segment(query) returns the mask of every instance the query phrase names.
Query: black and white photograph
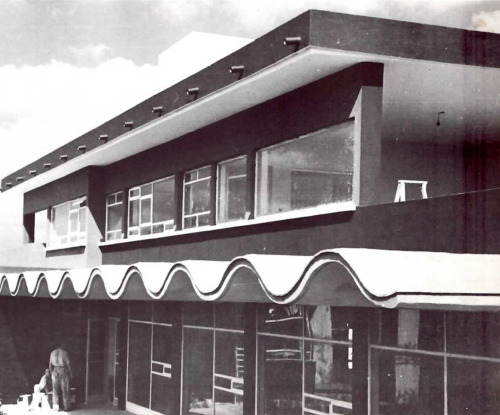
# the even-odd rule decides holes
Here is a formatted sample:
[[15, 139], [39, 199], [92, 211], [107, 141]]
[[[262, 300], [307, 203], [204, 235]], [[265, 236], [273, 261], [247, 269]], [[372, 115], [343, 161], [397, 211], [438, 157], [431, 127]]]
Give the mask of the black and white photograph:
[[262, 415], [499, 415], [500, 407], [500, 0], [0, 0], [0, 415]]

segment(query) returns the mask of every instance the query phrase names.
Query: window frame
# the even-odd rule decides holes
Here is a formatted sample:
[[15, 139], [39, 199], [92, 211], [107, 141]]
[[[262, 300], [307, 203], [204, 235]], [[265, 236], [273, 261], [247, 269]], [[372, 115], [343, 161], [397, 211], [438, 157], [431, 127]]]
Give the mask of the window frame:
[[[125, 238], [124, 223], [124, 216], [123, 211], [125, 191], [118, 191], [107, 195], [106, 198], [106, 212], [105, 235], [105, 241], [117, 240], [121, 240]], [[109, 207], [117, 206], [122, 205], [121, 224], [121, 228], [118, 230], [108, 231], [109, 216]], [[121, 236], [117, 238], [109, 238], [108, 234], [116, 234], [118, 233]], [[115, 202], [109, 205], [109, 197], [114, 195]], [[121, 194], [121, 201], [117, 201], [120, 194]]]
[[[212, 219], [214, 214], [213, 209], [213, 205], [212, 201], [214, 196], [213, 179], [214, 181], [214, 163], [210, 163], [199, 167], [194, 169], [186, 170], [182, 175], [183, 179], [182, 184], [182, 205], [181, 207], [182, 229], [195, 229], [213, 226]], [[186, 185], [193, 185], [193, 184], [202, 182], [207, 180], [209, 183], [210, 194], [209, 195], [209, 210], [186, 215], [185, 213], [186, 201], [186, 194], [185, 196]], [[195, 172], [197, 172], [204, 169], [209, 169], [210, 175], [206, 177], [200, 178], [186, 182], [186, 175]], [[196, 226], [186, 227], [185, 224], [185, 219], [192, 217], [196, 217]], [[199, 217], [203, 215], [208, 215], [209, 219], [209, 224], [205, 225], [199, 225]]]
[[[268, 358], [266, 352], [265, 346], [267, 341], [271, 339], [296, 342], [300, 349], [279, 349], [275, 351], [288, 353], [289, 355], [282, 360], [292, 360], [301, 361], [302, 407], [303, 413], [313, 413], [311, 409], [306, 407], [306, 398], [323, 401], [340, 403], [344, 408], [352, 410], [353, 403], [336, 399], [329, 397], [323, 397], [306, 392], [306, 384], [305, 369], [307, 354], [306, 345], [323, 345], [329, 347], [340, 349], [345, 349], [349, 371], [354, 371], [353, 364], [353, 329], [348, 331], [348, 338], [343, 340], [331, 338], [314, 337], [306, 334], [306, 316], [308, 307], [319, 307], [308, 305], [273, 305], [274, 307], [287, 308], [299, 307], [296, 314], [273, 320], [262, 320], [262, 312], [271, 304], [261, 304], [257, 309], [256, 334], [257, 364], [265, 366]], [[267, 330], [263, 326], [262, 322], [274, 322], [296, 320], [302, 320], [300, 333], [290, 333]], [[267, 368], [259, 370], [256, 376], [256, 398], [257, 412], [264, 414], [266, 395], [264, 391], [266, 387], [265, 382], [264, 374]], [[354, 396], [355, 385], [354, 377], [351, 381], [351, 389], [352, 399]]]
[[[281, 219], [279, 218], [310, 216], [315, 213], [320, 214], [335, 211], [333, 207], [351, 204], [355, 203], [356, 197], [356, 150], [356, 123], [355, 118], [350, 118], [345, 121], [316, 130], [309, 133], [287, 139], [281, 141], [261, 148], [255, 149], [254, 153], [255, 161], [253, 195], [253, 217], [258, 220], [265, 220], [266, 217], [269, 221]], [[344, 201], [331, 202], [314, 206], [288, 210], [279, 212], [259, 214], [259, 203], [261, 200], [259, 184], [262, 173], [259, 169], [259, 162], [262, 156], [261, 155], [264, 151], [269, 150], [312, 137], [332, 129], [336, 130], [349, 125], [353, 126], [351, 135], [353, 143], [352, 152], [351, 191], [350, 198]], [[290, 168], [290, 172], [317, 172], [312, 170], [308, 168], [294, 169]], [[338, 172], [327, 172], [321, 169], [320, 173], [330, 173], [334, 177]], [[266, 185], [269, 186], [269, 178]]]
[[[149, 239], [217, 230], [257, 224], [276, 222], [356, 210], [356, 206], [359, 201], [359, 141], [356, 117], [351, 117], [343, 121], [302, 135], [281, 140], [265, 146], [250, 148], [233, 157], [214, 160], [195, 168], [180, 170], [169, 176], [160, 179], [134, 186], [124, 191], [123, 238], [114, 240], [106, 239], [99, 245], [112, 245], [140, 239]], [[263, 214], [259, 214], [259, 204], [262, 200], [259, 187], [263, 169], [259, 169], [259, 161], [263, 152], [301, 140], [309, 138], [330, 131], [334, 132], [348, 127], [349, 135], [338, 135], [349, 141], [350, 148], [339, 147], [339, 151], [349, 150], [348, 155], [352, 155], [352, 159], [347, 166], [342, 163], [339, 171], [327, 171], [330, 167], [314, 170], [305, 166], [290, 167], [290, 176], [295, 172], [307, 174], [316, 173], [320, 175], [334, 177], [341, 174], [350, 174], [350, 183], [347, 183], [349, 193], [345, 200], [341, 199], [321, 204], [292, 209], [292, 199], [290, 194], [290, 208], [284, 211]], [[246, 189], [245, 216], [240, 219], [221, 221], [219, 219], [221, 180], [220, 170], [223, 165], [239, 159], [246, 160]], [[163, 180], [173, 180], [173, 198], [172, 205], [175, 210], [172, 220], [154, 223], [154, 184]], [[186, 214], [186, 187], [207, 180], [209, 187], [208, 209], [200, 212]], [[141, 201], [147, 200], [151, 203], [150, 211], [150, 221], [141, 224], [142, 206]], [[209, 170], [209, 176], [187, 181], [185, 176], [204, 169]], [[132, 204], [139, 200], [137, 207], [138, 226], [130, 226]], [[172, 228], [154, 233], [154, 226], [162, 223], [172, 223]], [[151, 194], [141, 196], [141, 187], [151, 185]], [[196, 217], [194, 226], [186, 226], [186, 219]], [[149, 226], [149, 233], [141, 233], [141, 226]], [[200, 225], [199, 218], [206, 215], [206, 223]], [[139, 192], [139, 196], [132, 196], [133, 191]], [[335, 191], [330, 199], [334, 200]]]
[[[171, 175], [166, 177], [132, 187], [128, 189], [127, 210], [127, 224], [126, 239], [139, 239], [145, 237], [150, 237], [153, 235], [161, 235], [174, 232], [176, 227], [176, 216], [175, 211], [172, 218], [164, 221], [154, 222], [154, 185], [159, 182], [172, 180], [174, 189], [174, 207], [175, 205], [175, 175]], [[142, 211], [142, 201], [150, 199], [150, 221], [142, 223], [141, 221]], [[134, 201], [138, 201], [138, 225], [133, 226], [130, 224], [131, 216], [131, 203]], [[141, 195], [141, 188], [148, 185], [151, 186], [151, 192], [145, 195]], [[154, 226], [163, 225], [163, 232], [153, 232]], [[150, 227], [150, 232], [147, 234], [141, 234], [141, 229], [148, 226]], [[132, 195], [132, 191], [137, 191], [140, 193], [136, 196]], [[171, 224], [171, 228], [166, 229], [165, 226]]]
[[[232, 158], [226, 159], [216, 163], [216, 183], [215, 196], [216, 200], [215, 217], [215, 224], [223, 224], [240, 222], [248, 220], [251, 214], [247, 203], [248, 197], [248, 183], [249, 179], [248, 174], [248, 168], [249, 158], [247, 154], [245, 154]], [[221, 185], [220, 180], [221, 176], [220, 173], [220, 169], [222, 165], [241, 159], [245, 160], [245, 173], [235, 176], [229, 176], [232, 178], [236, 178], [245, 177], [245, 217], [240, 219], [220, 221], [219, 210], [221, 206], [220, 202], [221, 198], [219, 197], [221, 189]], [[227, 207], [228, 199], [226, 196], [225, 201]], [[227, 190], [225, 194], [227, 197]]]
[[[378, 359], [381, 353], [390, 353], [394, 355], [411, 356], [417, 359], [422, 358], [430, 358], [441, 359], [443, 366], [442, 380], [443, 384], [443, 401], [446, 409], [449, 401], [450, 397], [454, 392], [450, 384], [450, 363], [463, 362], [468, 362], [488, 364], [492, 365], [497, 364], [500, 369], [500, 354], [496, 355], [489, 355], [484, 353], [455, 351], [449, 347], [449, 315], [461, 313], [465, 315], [473, 313], [483, 313], [480, 311], [474, 312], [468, 311], [446, 310], [428, 310], [433, 313], [440, 314], [440, 318], [443, 328], [443, 349], [434, 349], [417, 345], [417, 347], [412, 347], [404, 345], [392, 345], [381, 343], [382, 329], [382, 314], [390, 310], [378, 309], [374, 317], [370, 322], [370, 327], [375, 328], [374, 332], [370, 331], [368, 341], [368, 377], [370, 380], [368, 383], [368, 397], [371, 407], [378, 408], [380, 404], [379, 397], [379, 392], [382, 386], [378, 377]], [[396, 309], [398, 313], [402, 310], [409, 310], [421, 312], [426, 310], [418, 309], [409, 309], [402, 308]], [[448, 408], [441, 413], [448, 414]], [[486, 311], [485, 313], [489, 313], [494, 314], [494, 311]], [[421, 326], [417, 327], [420, 331]]]
[[[55, 205], [50, 207], [50, 217], [49, 248], [69, 246], [77, 244], [86, 244], [87, 238], [88, 220], [88, 216], [87, 212], [88, 208], [87, 203], [87, 195]], [[69, 205], [68, 209], [67, 228], [67, 233], [63, 236], [56, 236], [54, 218], [56, 209], [66, 206], [64, 205]], [[76, 217], [77, 231], [71, 231], [71, 216], [76, 212]], [[79, 204], [84, 203], [84, 206], [72, 207], [72, 204]], [[81, 216], [81, 212], [84, 211], [84, 217], [82, 223]], [[76, 236], [76, 240], [71, 241], [71, 236]], [[68, 241], [61, 242], [65, 237]], [[81, 229], [81, 224], [83, 223], [83, 231]]]

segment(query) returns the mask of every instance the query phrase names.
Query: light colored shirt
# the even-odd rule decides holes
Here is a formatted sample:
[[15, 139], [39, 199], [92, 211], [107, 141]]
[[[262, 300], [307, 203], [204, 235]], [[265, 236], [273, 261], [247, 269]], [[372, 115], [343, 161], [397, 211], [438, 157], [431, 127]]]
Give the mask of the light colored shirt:
[[52, 389], [50, 375], [46, 374], [44, 374], [41, 379], [39, 384], [40, 390], [45, 392], [53, 390]]

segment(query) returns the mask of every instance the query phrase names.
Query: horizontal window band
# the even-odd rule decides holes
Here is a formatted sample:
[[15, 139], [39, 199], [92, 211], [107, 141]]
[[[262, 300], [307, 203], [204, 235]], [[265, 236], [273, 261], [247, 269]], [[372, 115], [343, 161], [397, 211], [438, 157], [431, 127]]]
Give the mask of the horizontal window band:
[[98, 246], [108, 246], [138, 242], [146, 240], [161, 238], [163, 237], [168, 238], [203, 232], [215, 232], [228, 229], [250, 227], [250, 226], [277, 222], [289, 220], [300, 219], [322, 215], [350, 212], [356, 211], [356, 205], [352, 202], [340, 202], [314, 208], [309, 208], [276, 214], [260, 216], [256, 218], [234, 221], [218, 223], [214, 225], [207, 225], [183, 229], [174, 230], [163, 234], [146, 235], [138, 236], [134, 238], [125, 238], [121, 240], [106, 241], [98, 244]]

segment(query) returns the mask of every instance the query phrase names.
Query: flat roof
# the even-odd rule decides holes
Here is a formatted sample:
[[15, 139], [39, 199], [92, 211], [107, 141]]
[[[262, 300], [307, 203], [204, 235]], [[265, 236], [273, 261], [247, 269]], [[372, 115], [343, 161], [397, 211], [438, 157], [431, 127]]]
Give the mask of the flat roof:
[[333, 73], [360, 62], [391, 62], [417, 60], [496, 68], [500, 68], [500, 35], [377, 18], [310, 10], [282, 25], [210, 66], [157, 94], [3, 179], [1, 185], [3, 191], [17, 186], [25, 192], [65, 176], [90, 165], [106, 165], [177, 138], [191, 131], [198, 129]]

